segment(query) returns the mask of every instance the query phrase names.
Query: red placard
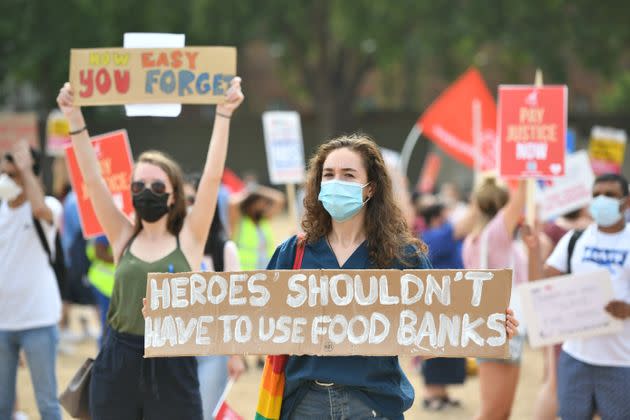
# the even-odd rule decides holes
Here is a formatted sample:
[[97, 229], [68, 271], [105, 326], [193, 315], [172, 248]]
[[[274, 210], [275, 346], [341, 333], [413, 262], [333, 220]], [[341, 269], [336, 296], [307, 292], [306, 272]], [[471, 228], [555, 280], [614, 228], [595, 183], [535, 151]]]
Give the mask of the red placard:
[[509, 178], [522, 178], [526, 177], [545, 178], [563, 176], [565, 172], [565, 160], [567, 120], [567, 106], [568, 90], [566, 86], [546, 86], [538, 88], [534, 86], [499, 86], [499, 95], [498, 132], [500, 137], [499, 172], [501, 176]]
[[[113, 197], [116, 206], [130, 218], [134, 212], [130, 190], [133, 165], [127, 132], [126, 130], [119, 130], [113, 132], [94, 137], [91, 140], [99, 161], [102, 175]], [[65, 150], [72, 188], [76, 191], [81, 225], [84, 237], [88, 238], [103, 235], [103, 229], [98, 221], [84, 183], [73, 148], [68, 146]]]
[[433, 191], [441, 168], [441, 157], [437, 154], [433, 152], [430, 152], [425, 159], [422, 170], [416, 186], [416, 191], [422, 193], [429, 193]]

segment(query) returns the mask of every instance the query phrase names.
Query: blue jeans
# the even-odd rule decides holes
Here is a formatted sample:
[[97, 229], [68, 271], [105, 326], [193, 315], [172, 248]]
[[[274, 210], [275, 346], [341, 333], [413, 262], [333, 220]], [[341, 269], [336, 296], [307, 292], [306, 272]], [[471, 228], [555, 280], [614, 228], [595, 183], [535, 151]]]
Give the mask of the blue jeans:
[[61, 411], [57, 396], [57, 387], [55, 370], [58, 335], [57, 325], [53, 326], [14, 331], [0, 330], [0, 419], [11, 419], [15, 401], [16, 378], [20, 349], [25, 353], [40, 415], [43, 420], [61, 420]]
[[204, 420], [213, 420], [212, 414], [218, 403], [221, 396], [224, 391], [228, 381], [228, 375], [227, 366], [228, 356], [203, 356], [197, 357], [198, 373]]
[[325, 386], [312, 382], [307, 393], [304, 397], [297, 405], [289, 417], [290, 419], [329, 420], [372, 419], [382, 420], [387, 418], [380, 415], [371, 408], [361, 399], [352, 392], [351, 388], [339, 385]]

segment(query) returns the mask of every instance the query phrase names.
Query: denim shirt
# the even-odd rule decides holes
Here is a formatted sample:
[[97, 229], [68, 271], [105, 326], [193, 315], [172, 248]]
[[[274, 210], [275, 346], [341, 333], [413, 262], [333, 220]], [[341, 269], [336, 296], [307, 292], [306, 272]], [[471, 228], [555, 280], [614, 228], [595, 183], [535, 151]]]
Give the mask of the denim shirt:
[[[399, 366], [398, 357], [364, 356], [290, 356], [285, 369], [286, 381], [283, 399], [281, 419], [288, 419], [291, 413], [307, 392], [309, 383], [316, 380], [321, 382], [349, 386], [352, 394], [361, 399], [377, 413], [393, 420], [404, 418], [403, 413], [411, 407], [414, 399], [414, 389]], [[369, 262], [368, 249], [366, 243], [361, 244], [341, 268], [325, 237], [315, 243], [306, 245], [301, 269], [338, 269], [349, 270], [378, 268]], [[277, 248], [268, 266], [269, 270], [293, 269], [296, 250], [297, 238], [293, 236]], [[422, 269], [431, 268], [427, 258], [419, 253], [413, 266], [404, 266], [397, 264], [385, 268], [402, 269]], [[409, 255], [418, 253], [413, 247], [408, 247]]]

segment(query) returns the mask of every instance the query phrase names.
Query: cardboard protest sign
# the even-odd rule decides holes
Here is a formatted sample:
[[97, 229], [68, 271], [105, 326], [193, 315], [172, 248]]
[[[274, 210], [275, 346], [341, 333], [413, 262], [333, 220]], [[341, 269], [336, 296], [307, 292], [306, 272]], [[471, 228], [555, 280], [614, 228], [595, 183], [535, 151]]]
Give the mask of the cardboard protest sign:
[[304, 182], [305, 176], [305, 168], [302, 133], [299, 113], [292, 111], [269, 111], [263, 113], [263, 127], [269, 175], [272, 184], [276, 185], [283, 184], [298, 184]]
[[596, 175], [611, 173], [615, 173], [620, 174], [624, 160], [627, 139], [626, 132], [623, 130], [605, 127], [594, 126], [591, 131], [591, 135], [589, 143], [589, 152], [593, 169]]
[[188, 47], [184, 48], [161, 48], [157, 49], [127, 48], [72, 49], [70, 63], [70, 82], [75, 90], [75, 105], [82, 106], [131, 104], [161, 104], [168, 103], [191, 104], [205, 104], [222, 103], [231, 80], [236, 74], [236, 49], [232, 47]]
[[508, 270], [323, 270], [280, 270], [225, 273], [150, 273], [147, 277], [147, 295], [148, 315], [145, 319], [145, 357], [222, 354], [367, 355], [437, 355], [447, 357], [471, 356], [505, 358], [509, 355], [504, 322], [510, 296], [512, 271]]
[[588, 155], [585, 151], [580, 151], [567, 156], [566, 161], [566, 172], [565, 176], [553, 179], [552, 181], [544, 182], [543, 185], [537, 184], [536, 199], [538, 206], [540, 220], [549, 220], [554, 218], [584, 207], [589, 204], [592, 198], [592, 187], [595, 178]]
[[[441, 94], [422, 115], [417, 122], [422, 132], [426, 136], [451, 157], [470, 168], [477, 166], [494, 170], [494, 146], [496, 142], [496, 103], [478, 70], [471, 68], [458, 79]], [[477, 153], [476, 148], [481, 145], [483, 153]]]
[[528, 333], [529, 342], [532, 347], [538, 347], [560, 343], [572, 338], [584, 338], [620, 332], [623, 328], [623, 322], [614, 318], [603, 309], [614, 297], [610, 275], [607, 270], [603, 269], [592, 272], [561, 276], [524, 284], [519, 287]]
[[71, 141], [69, 122], [60, 110], [56, 109], [51, 111], [48, 117], [46, 127], [46, 153], [50, 156], [63, 156], [65, 153], [65, 148], [70, 145]]
[[40, 149], [37, 122], [37, 117], [35, 113], [18, 113], [2, 112], [0, 115], [0, 154], [11, 150], [15, 142], [24, 139], [28, 141], [29, 145], [35, 149]]
[[[113, 132], [94, 137], [91, 140], [99, 161], [102, 175], [118, 208], [130, 218], [134, 212], [130, 190], [133, 165], [126, 129]], [[73, 190], [76, 192], [81, 225], [84, 237], [89, 238], [102, 235], [103, 231], [95, 213], [84, 183], [73, 148], [66, 147], [66, 156], [68, 169]]]
[[526, 177], [547, 178], [565, 175], [565, 150], [567, 123], [567, 112], [568, 90], [566, 86], [546, 86], [542, 87], [526, 86], [499, 86], [498, 132], [500, 137], [499, 148], [499, 172], [501, 176], [509, 178], [522, 178]]

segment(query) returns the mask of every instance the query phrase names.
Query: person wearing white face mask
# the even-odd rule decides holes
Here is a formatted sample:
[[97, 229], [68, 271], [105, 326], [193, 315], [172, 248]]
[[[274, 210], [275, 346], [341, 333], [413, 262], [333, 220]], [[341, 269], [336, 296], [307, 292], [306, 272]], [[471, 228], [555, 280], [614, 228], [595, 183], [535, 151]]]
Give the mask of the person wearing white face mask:
[[0, 274], [0, 353], [0, 419], [10, 419], [14, 408], [16, 372], [20, 350], [24, 350], [30, 371], [40, 416], [44, 420], [61, 420], [61, 414], [58, 400], [55, 368], [58, 339], [57, 324], [61, 317], [61, 299], [56, 277], [48, 255], [41, 242], [38, 231], [42, 233], [52, 254], [56, 252], [55, 239], [63, 206], [54, 198], [45, 196], [39, 177], [38, 154], [30, 149], [26, 142], [19, 142], [0, 160]]
[[[606, 174], [596, 178], [593, 188], [593, 200], [588, 208], [595, 222], [583, 231], [570, 231], [560, 241], [543, 267], [540, 261], [534, 265], [534, 278], [551, 277], [568, 273], [585, 273], [604, 268], [610, 272], [615, 300], [608, 303], [604, 308], [610, 315], [623, 321], [623, 330], [618, 333], [583, 339], [572, 339], [564, 342], [558, 365], [558, 390], [559, 416], [564, 419], [591, 419], [596, 412], [604, 419], [626, 419], [630, 412], [630, 400], [627, 395], [630, 382], [630, 257], [630, 227], [626, 225], [623, 214], [630, 206], [628, 183], [622, 175]], [[530, 233], [526, 241], [533, 255], [540, 257], [540, 245]]]
[[[277, 248], [267, 268], [271, 270], [312, 269], [356, 270], [361, 269], [421, 269], [430, 267], [426, 254], [426, 246], [412, 235], [405, 219], [394, 198], [392, 183], [377, 145], [365, 135], [352, 135], [333, 139], [320, 146], [310, 163], [305, 190], [303, 226], [304, 238], [293, 236]], [[405, 411], [411, 407], [414, 397], [413, 388], [400, 367], [397, 357], [368, 357], [360, 356], [338, 357], [288, 356], [284, 370], [287, 380], [282, 396], [281, 419], [356, 419], [372, 418], [403, 419]], [[513, 335], [517, 323], [508, 311], [507, 324], [508, 336]], [[275, 413], [258, 413], [268, 418]]]

